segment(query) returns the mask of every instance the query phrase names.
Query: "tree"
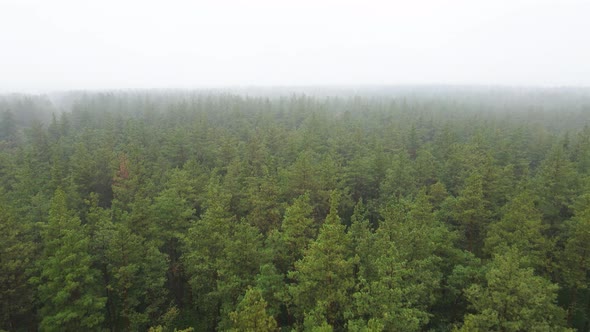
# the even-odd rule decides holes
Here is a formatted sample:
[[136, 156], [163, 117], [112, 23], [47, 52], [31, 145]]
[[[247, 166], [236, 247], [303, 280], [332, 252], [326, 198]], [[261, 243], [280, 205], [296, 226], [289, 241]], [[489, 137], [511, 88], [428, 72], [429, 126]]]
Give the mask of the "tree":
[[[34, 292], [28, 283], [28, 270], [32, 269], [37, 248], [29, 225], [19, 220], [9, 206], [3, 204], [0, 208], [0, 329], [13, 330], [20, 326], [22, 327], [36, 323], [30, 318], [33, 314]], [[3, 202], [7, 202], [4, 194], [0, 193], [0, 198]]]
[[96, 224], [96, 230], [92, 237], [92, 248], [102, 275], [104, 290], [107, 296], [107, 322], [111, 329], [139, 330], [144, 329], [152, 323], [161, 314], [162, 306], [166, 299], [166, 291], [164, 284], [166, 277], [167, 264], [166, 255], [160, 253], [152, 241], [147, 241], [140, 236], [132, 233], [126, 225], [112, 222], [107, 210], [98, 207], [95, 200], [88, 213], [89, 224]]
[[361, 199], [355, 206], [353, 214], [351, 217], [351, 225], [348, 231], [351, 238], [351, 247], [350, 251], [353, 253], [355, 264], [354, 270], [355, 282], [358, 284], [360, 280], [374, 278], [375, 276], [374, 266], [372, 263], [374, 252], [374, 241], [375, 239], [372, 227], [368, 220], [368, 212]]
[[436, 170], [437, 172], [437, 161], [432, 154], [429, 149], [422, 148], [418, 150], [417, 156], [414, 162], [416, 182], [419, 188], [430, 186], [436, 183], [437, 179]]
[[589, 298], [580, 295], [588, 294], [588, 290], [590, 287], [590, 207], [590, 195], [585, 195], [579, 201], [584, 204], [576, 212], [573, 219], [566, 224], [566, 233], [565, 246], [560, 258], [560, 265], [564, 282], [569, 291], [568, 321], [572, 322], [575, 316], [582, 316], [582, 321], [577, 324], [580, 330], [587, 329], [590, 324], [590, 315], [582, 305], [590, 306]]
[[543, 162], [535, 179], [535, 192], [540, 197], [539, 208], [544, 218], [545, 223], [548, 225], [546, 233], [551, 237], [555, 237], [560, 232], [565, 220], [571, 218], [573, 212], [571, 208], [575, 197], [580, 188], [580, 178], [577, 173], [573, 163], [569, 161], [561, 144], [555, 144]]
[[281, 218], [282, 211], [281, 201], [277, 199], [280, 190], [278, 186], [276, 177], [268, 174], [260, 177], [248, 177], [248, 183], [249, 199], [251, 207], [247, 217], [249, 223], [258, 228], [262, 233], [266, 234], [271, 230], [278, 228]]
[[353, 156], [354, 159], [350, 160], [344, 170], [343, 178], [346, 185], [351, 191], [352, 199], [356, 201], [362, 198], [367, 199], [374, 198], [378, 192], [374, 188], [378, 186], [377, 177], [374, 170], [375, 159], [365, 153], [364, 154]]
[[218, 328], [223, 329], [229, 328], [228, 313], [234, 310], [238, 296], [244, 292], [247, 286], [254, 284], [256, 275], [265, 259], [262, 250], [262, 238], [257, 230], [243, 221], [238, 221], [228, 212], [231, 195], [222, 191], [218, 179], [214, 177], [209, 185], [207, 197], [206, 210], [202, 217], [191, 226], [185, 239], [184, 255], [181, 259], [186, 267], [188, 280], [195, 297], [195, 303], [199, 312], [203, 317], [202, 325], [208, 329]]
[[41, 329], [50, 331], [59, 330], [73, 330], [96, 329], [104, 320], [103, 311], [106, 299], [101, 296], [98, 275], [97, 271], [92, 268], [92, 258], [89, 252], [89, 239], [86, 235], [78, 217], [67, 209], [65, 194], [61, 189], [57, 189], [52, 200], [48, 223], [44, 228], [42, 233], [43, 243], [43, 252], [39, 262], [40, 276], [32, 278], [32, 282], [37, 285], [39, 297], [42, 304], [40, 311], [41, 315]]
[[303, 258], [296, 262], [294, 271], [289, 272], [289, 277], [296, 282], [288, 287], [292, 297], [292, 302], [300, 320], [307, 313], [313, 310], [323, 313], [328, 324], [340, 328], [344, 326], [344, 314], [347, 310], [349, 293], [354, 285], [353, 274], [353, 259], [350, 254], [350, 237], [345, 231], [345, 226], [341, 224], [337, 209], [339, 201], [339, 193], [333, 190], [330, 201], [330, 212], [320, 229], [318, 237], [305, 252]]
[[504, 208], [504, 214], [501, 220], [490, 224], [485, 242], [484, 250], [489, 254], [500, 254], [512, 247], [517, 249], [524, 255], [530, 259], [533, 267], [542, 268], [546, 268], [546, 255], [550, 247], [550, 243], [543, 235], [544, 226], [542, 222], [540, 213], [537, 211], [534, 202], [534, 198], [529, 191], [523, 191], [510, 201]]
[[238, 305], [236, 311], [230, 313], [230, 318], [232, 322], [232, 327], [229, 331], [236, 332], [270, 332], [278, 330], [277, 324], [274, 318], [268, 315], [266, 311], [267, 303], [262, 297], [261, 291], [255, 288], [249, 288], [246, 292], [243, 298]]
[[203, 329], [212, 329], [216, 327], [221, 310], [221, 301], [216, 291], [220, 277], [218, 269], [219, 261], [223, 259], [223, 252], [230, 235], [231, 224], [236, 222], [234, 216], [228, 213], [231, 195], [221, 191], [218, 178], [212, 178], [209, 184], [205, 212], [189, 229], [184, 241], [184, 252], [181, 258], [186, 269], [188, 281], [194, 295], [194, 301], [199, 314], [202, 318]]
[[577, 138], [574, 148], [573, 146], [572, 156], [577, 165], [578, 173], [587, 175], [590, 171], [590, 127], [586, 124], [579, 134], [578, 133]]
[[518, 250], [512, 248], [500, 255], [495, 256], [485, 277], [485, 283], [481, 285], [474, 285], [467, 289], [467, 296], [473, 307], [474, 314], [466, 314], [464, 324], [459, 331], [499, 331], [514, 332], [527, 330], [532, 331], [570, 331], [565, 327], [564, 310], [556, 305], [556, 299], [558, 286], [543, 278], [535, 275], [532, 268], [523, 267], [524, 263]]
[[482, 184], [482, 176], [478, 173], [474, 171], [466, 180], [465, 186], [461, 190], [459, 196], [453, 201], [453, 217], [456, 221], [461, 232], [464, 246], [467, 250], [478, 255], [481, 250], [484, 236], [486, 229], [489, 214], [487, 210], [487, 203], [484, 198]]
[[181, 260], [183, 238], [194, 221], [195, 215], [196, 188], [187, 171], [175, 169], [167, 173], [168, 178], [164, 185], [165, 189], [160, 192], [155, 198], [153, 203], [150, 207], [150, 215], [154, 220], [154, 228], [157, 229], [157, 236], [148, 240], [155, 243], [162, 253], [166, 255], [168, 264], [167, 279], [167, 288], [171, 291], [177, 304], [182, 303], [185, 299], [187, 291], [184, 272], [185, 268]]
[[285, 274], [294, 267], [294, 263], [302, 258], [304, 252], [315, 237], [317, 230], [314, 226], [314, 222], [311, 217], [312, 209], [310, 202], [309, 194], [304, 194], [295, 199], [292, 205], [286, 209], [280, 229], [268, 236], [268, 240], [275, 264], [281, 272]]
[[415, 170], [412, 166], [412, 162], [406, 152], [400, 152], [395, 158], [393, 162], [392, 167], [387, 170], [384, 182], [381, 184], [380, 193], [381, 202], [385, 205], [390, 201], [397, 198], [406, 196], [415, 192], [416, 185]]
[[370, 268], [374, 273], [361, 276], [354, 297], [356, 321], [351, 322], [355, 325], [359, 324], [359, 320], [365, 320], [364, 325], [369, 326], [373, 325], [382, 326], [384, 330], [395, 331], [420, 331], [430, 320], [429, 309], [437, 298], [442, 277], [441, 268], [443, 250], [452, 240], [446, 227], [435, 218], [427, 197], [422, 191], [414, 202], [402, 201], [395, 205], [391, 205], [382, 213], [385, 218], [372, 238], [371, 254], [365, 261], [365, 270]]
[[330, 189], [335, 187], [335, 176], [337, 169], [334, 160], [328, 155], [322, 160], [318, 155], [313, 152], [308, 150], [303, 150], [297, 157], [294, 163], [282, 171], [281, 177], [283, 180], [282, 192], [288, 197], [294, 198], [307, 193], [310, 195], [310, 202], [314, 208], [314, 215], [324, 215], [329, 208], [324, 203], [328, 200], [330, 193]]
[[239, 296], [244, 293], [248, 286], [254, 285], [256, 281], [256, 275], [260, 270], [260, 266], [268, 261], [262, 246], [262, 236], [258, 230], [243, 220], [231, 225], [230, 235], [226, 242], [222, 257], [216, 262], [218, 275], [217, 289], [214, 295], [221, 300], [222, 318], [217, 328], [223, 330], [228, 328], [229, 323], [225, 318], [227, 313], [235, 309]]
[[75, 184], [79, 194], [83, 198], [87, 198], [91, 192], [98, 193], [100, 206], [105, 207], [110, 207], [113, 197], [113, 187], [112, 189], [115, 160], [115, 156], [112, 150], [102, 141], [95, 139], [88, 133], [84, 137], [83, 142], [76, 143], [73, 147], [73, 152], [70, 158], [69, 163], [71, 171], [70, 176]]
[[0, 141], [4, 140], [5, 141], [12, 145], [16, 144], [18, 137], [18, 131], [15, 119], [14, 120], [14, 115], [11, 110], [6, 110], [1, 113], [0, 119]]

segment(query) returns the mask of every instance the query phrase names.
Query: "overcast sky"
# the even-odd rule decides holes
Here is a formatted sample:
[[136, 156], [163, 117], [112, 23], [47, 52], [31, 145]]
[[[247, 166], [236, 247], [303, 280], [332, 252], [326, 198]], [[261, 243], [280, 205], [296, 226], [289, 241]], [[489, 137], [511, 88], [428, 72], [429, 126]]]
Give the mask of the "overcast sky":
[[0, 92], [20, 91], [33, 92], [73, 89], [182, 88], [261, 85], [458, 84], [483, 84], [559, 86], [590, 85], [590, 0], [518, 0], [492, 1], [464, 0], [363, 1], [299, 0], [294, 1], [262, 0], [234, 1], [227, 0], [155, 1], [94, 0], [0, 0]]

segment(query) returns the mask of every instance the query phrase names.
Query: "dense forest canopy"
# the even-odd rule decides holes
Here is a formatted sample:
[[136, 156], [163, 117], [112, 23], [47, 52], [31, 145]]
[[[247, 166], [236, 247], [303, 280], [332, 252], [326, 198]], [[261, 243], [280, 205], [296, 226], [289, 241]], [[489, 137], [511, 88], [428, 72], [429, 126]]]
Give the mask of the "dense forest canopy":
[[15, 331], [544, 331], [590, 331], [590, 90], [582, 89], [432, 87], [302, 89], [293, 94], [285, 90], [75, 92], [49, 96], [0, 95], [0, 330]]

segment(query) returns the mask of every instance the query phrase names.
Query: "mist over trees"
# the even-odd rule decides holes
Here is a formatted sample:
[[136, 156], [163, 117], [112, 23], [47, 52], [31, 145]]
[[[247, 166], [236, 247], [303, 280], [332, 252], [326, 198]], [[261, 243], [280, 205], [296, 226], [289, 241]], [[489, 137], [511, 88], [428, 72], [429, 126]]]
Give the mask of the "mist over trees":
[[526, 331], [590, 331], [590, 91], [586, 89], [534, 89], [432, 86], [424, 87], [306, 88], [299, 91], [254, 89], [247, 90], [75, 92], [48, 96], [4, 95], [0, 101], [0, 331]]

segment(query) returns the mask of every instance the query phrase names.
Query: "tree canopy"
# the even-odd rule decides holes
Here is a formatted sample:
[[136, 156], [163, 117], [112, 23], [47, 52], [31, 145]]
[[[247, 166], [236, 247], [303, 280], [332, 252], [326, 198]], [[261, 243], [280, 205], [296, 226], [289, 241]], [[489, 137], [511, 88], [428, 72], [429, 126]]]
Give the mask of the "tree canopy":
[[230, 93], [169, 91], [70, 93], [58, 109], [44, 96], [2, 96], [0, 104], [0, 330], [15, 331], [566, 331], [590, 331], [590, 95], [589, 91], [482, 89], [452, 91], [433, 88], [412, 92], [393, 89], [351, 96], [293, 95], [248, 96]]

